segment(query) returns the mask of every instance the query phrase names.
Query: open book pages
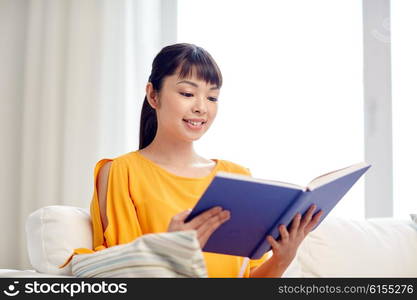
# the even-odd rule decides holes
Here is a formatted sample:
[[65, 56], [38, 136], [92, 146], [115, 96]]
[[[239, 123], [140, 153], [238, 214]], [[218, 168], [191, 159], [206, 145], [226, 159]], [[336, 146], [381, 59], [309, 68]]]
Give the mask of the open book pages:
[[306, 187], [305, 187], [295, 184], [284, 182], [273, 180], [264, 179], [251, 177], [251, 176], [241, 174], [231, 173], [220, 171], [215, 175], [218, 176], [228, 178], [244, 180], [245, 181], [261, 183], [272, 185], [281, 186], [301, 190], [306, 190]]
[[303, 191], [312, 190], [332, 181], [339, 178], [351, 173], [370, 165], [365, 162], [363, 162], [356, 164], [340, 169], [321, 175], [313, 179], [307, 186], [303, 186], [291, 183], [284, 182], [280, 181], [257, 178], [255, 178], [247, 175], [231, 173], [220, 171], [215, 175], [222, 177], [242, 180], [252, 182], [262, 183], [271, 185], [282, 186]]
[[312, 190], [317, 188], [332, 181], [366, 167], [370, 165], [369, 164], [365, 162], [361, 162], [347, 167], [330, 172], [317, 177], [312, 180], [307, 186], [307, 190]]

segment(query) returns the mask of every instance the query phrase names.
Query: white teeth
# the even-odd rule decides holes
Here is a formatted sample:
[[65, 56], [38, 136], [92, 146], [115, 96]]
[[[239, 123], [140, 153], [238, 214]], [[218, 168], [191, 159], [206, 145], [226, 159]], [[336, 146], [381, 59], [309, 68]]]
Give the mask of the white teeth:
[[187, 122], [195, 126], [199, 126], [203, 123], [201, 122], [195, 122], [188, 120], [187, 121]]

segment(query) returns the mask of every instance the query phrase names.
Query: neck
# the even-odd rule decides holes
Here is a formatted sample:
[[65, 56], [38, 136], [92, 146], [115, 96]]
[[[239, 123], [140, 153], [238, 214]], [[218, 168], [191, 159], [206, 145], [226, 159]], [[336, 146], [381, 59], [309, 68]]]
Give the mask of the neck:
[[146, 153], [150, 155], [156, 160], [164, 164], [170, 165], [183, 166], [191, 166], [197, 164], [201, 159], [197, 154], [194, 149], [193, 142], [183, 141], [176, 139], [170, 138], [169, 135], [164, 136], [161, 132], [157, 131], [157, 133], [153, 141], [145, 148], [140, 151]]

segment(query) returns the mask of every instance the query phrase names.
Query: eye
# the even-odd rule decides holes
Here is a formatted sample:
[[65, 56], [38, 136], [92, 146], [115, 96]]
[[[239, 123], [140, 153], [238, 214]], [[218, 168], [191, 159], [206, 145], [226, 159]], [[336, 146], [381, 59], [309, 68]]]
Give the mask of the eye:
[[180, 94], [186, 97], [192, 97], [193, 95], [194, 94], [188, 93], [184, 93], [180, 92]]
[[[193, 94], [184, 92], [180, 92], [178, 93], [185, 97], [193, 97]], [[209, 100], [213, 102], [217, 102], [218, 100], [217, 98], [213, 97], [208, 97]]]

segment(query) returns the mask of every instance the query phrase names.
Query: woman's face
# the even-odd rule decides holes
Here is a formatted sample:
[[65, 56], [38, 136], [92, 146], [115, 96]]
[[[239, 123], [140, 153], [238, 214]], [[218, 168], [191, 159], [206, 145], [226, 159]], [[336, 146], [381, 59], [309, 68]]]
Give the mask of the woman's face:
[[[158, 124], [158, 132], [167, 134], [172, 138], [176, 138], [187, 142], [197, 140], [208, 130], [215, 118], [217, 113], [217, 100], [219, 96], [219, 90], [216, 86], [197, 79], [194, 75], [188, 78], [178, 78], [178, 73], [165, 77], [160, 93], [156, 96], [158, 101], [156, 109]], [[192, 74], [196, 74], [195, 70], [193, 70]], [[147, 91], [150, 90], [147, 86]]]

